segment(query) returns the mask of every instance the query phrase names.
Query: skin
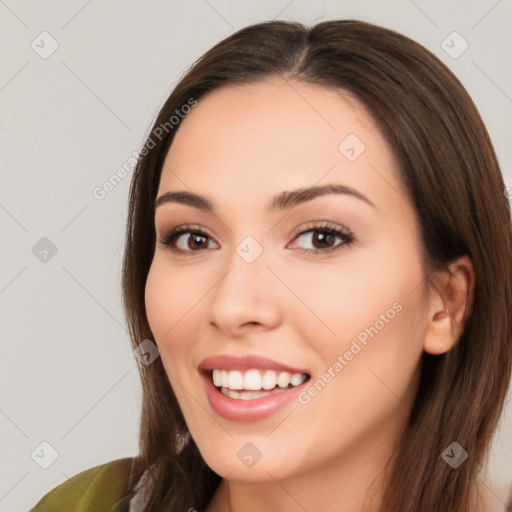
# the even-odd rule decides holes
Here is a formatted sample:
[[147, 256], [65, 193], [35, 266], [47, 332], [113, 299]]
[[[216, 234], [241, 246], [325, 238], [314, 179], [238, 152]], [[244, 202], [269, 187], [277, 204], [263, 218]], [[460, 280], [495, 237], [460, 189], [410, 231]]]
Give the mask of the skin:
[[[213, 215], [182, 204], [164, 203], [155, 210], [156, 238], [185, 223], [201, 226], [209, 236], [195, 252], [190, 233], [181, 236], [179, 245], [187, 254], [177, 254], [158, 242], [146, 286], [147, 315], [167, 373], [193, 437], [206, 463], [223, 478], [207, 512], [250, 510], [376, 512], [382, 488], [382, 471], [403, 431], [418, 387], [420, 357], [423, 351], [438, 355], [450, 349], [462, 332], [465, 308], [470, 307], [474, 277], [470, 260], [466, 256], [452, 263], [449, 273], [438, 272], [439, 290], [426, 288], [420, 257], [417, 219], [401, 183], [392, 153], [366, 109], [346, 92], [278, 78], [261, 84], [226, 86], [202, 98], [180, 126], [164, 164], [158, 195], [171, 190], [187, 190], [206, 196], [217, 208]], [[266, 420], [249, 423], [230, 422], [217, 414], [209, 405], [196, 368], [204, 357], [219, 354], [258, 354], [309, 371], [312, 382], [321, 377], [365, 328], [373, 325], [397, 302], [402, 308], [307, 405], [294, 401]], [[266, 204], [281, 191], [329, 183], [348, 185], [367, 197], [375, 207], [353, 196], [333, 194], [321, 196], [286, 211], [266, 212]], [[311, 238], [317, 231], [295, 236], [299, 232], [322, 224], [349, 228], [354, 237], [353, 245], [340, 245], [343, 239], [335, 238], [323, 246]], [[367, 148], [355, 161], [349, 161], [337, 147], [348, 134], [356, 134]], [[236, 253], [237, 246], [250, 234], [264, 250], [250, 265]], [[248, 441], [256, 445], [263, 457], [250, 469], [240, 462], [236, 454]], [[337, 247], [329, 253], [322, 253], [320, 247]]]

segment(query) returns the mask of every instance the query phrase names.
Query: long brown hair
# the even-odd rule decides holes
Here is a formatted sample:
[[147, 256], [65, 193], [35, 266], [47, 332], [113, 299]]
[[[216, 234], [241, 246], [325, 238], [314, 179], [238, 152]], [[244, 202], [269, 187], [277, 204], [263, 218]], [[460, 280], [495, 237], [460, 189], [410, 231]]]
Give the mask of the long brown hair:
[[[463, 86], [450, 70], [424, 47], [399, 33], [365, 22], [350, 20], [330, 20], [308, 27], [296, 22], [272, 21], [245, 27], [214, 46], [189, 68], [160, 110], [134, 172], [130, 192], [123, 274], [124, 305], [134, 350], [145, 338], [153, 339], [145, 311], [144, 290], [155, 247], [154, 205], [164, 159], [180, 124], [171, 127], [168, 122], [177, 109], [224, 85], [255, 82], [278, 77], [349, 91], [372, 113], [400, 165], [398, 170], [420, 222], [421, 247], [427, 283], [432, 270], [443, 269], [458, 256], [469, 254], [475, 271], [475, 298], [470, 316], [456, 346], [444, 355], [423, 354], [419, 389], [406, 430], [389, 465], [389, 473], [382, 509], [388, 512], [473, 512], [478, 494], [476, 485], [504, 404], [512, 367], [512, 237], [510, 209], [495, 152], [479, 113]], [[148, 468], [146, 512], [157, 510], [204, 510], [222, 479], [205, 464], [189, 432], [159, 357], [149, 366], [140, 365], [143, 396], [140, 430], [140, 455], [134, 459], [131, 487]], [[440, 456], [455, 441], [470, 455], [461, 466], [453, 470]], [[163, 137], [158, 128], [168, 123]]]

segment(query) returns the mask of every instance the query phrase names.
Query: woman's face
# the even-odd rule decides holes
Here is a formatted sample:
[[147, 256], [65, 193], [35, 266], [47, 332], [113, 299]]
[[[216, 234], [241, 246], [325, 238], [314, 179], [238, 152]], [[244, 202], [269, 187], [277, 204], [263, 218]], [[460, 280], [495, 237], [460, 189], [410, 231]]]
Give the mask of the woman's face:
[[[419, 243], [414, 211], [399, 180], [395, 161], [374, 120], [349, 93], [297, 82], [276, 81], [224, 87], [201, 99], [182, 122], [165, 161], [158, 192], [159, 201], [155, 216], [157, 243], [146, 287], [147, 315], [162, 361], [191, 433], [209, 467], [222, 476], [245, 481], [280, 479], [335, 465], [357, 475], [358, 468], [385, 459], [404, 426], [417, 389], [420, 361], [427, 322], [428, 295], [420, 262]], [[187, 230], [173, 238], [169, 234], [178, 227]], [[319, 193], [296, 192], [318, 186]]]

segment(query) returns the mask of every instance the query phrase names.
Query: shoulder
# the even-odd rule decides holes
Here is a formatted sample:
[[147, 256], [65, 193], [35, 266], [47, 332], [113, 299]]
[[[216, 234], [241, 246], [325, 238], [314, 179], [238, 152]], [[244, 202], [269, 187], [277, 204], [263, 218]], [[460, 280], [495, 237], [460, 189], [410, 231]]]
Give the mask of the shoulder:
[[91, 509], [105, 511], [123, 510], [122, 506], [125, 502], [119, 498], [128, 490], [128, 482], [131, 474], [133, 457], [114, 460], [83, 471], [70, 478], [48, 492], [41, 499], [29, 512], [66, 512]]

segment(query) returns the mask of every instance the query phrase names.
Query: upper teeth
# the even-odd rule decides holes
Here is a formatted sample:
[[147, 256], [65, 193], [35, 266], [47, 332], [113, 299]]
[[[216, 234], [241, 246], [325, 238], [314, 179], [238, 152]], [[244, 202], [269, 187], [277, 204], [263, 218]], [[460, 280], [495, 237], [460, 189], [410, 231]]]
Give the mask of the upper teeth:
[[237, 370], [229, 371], [225, 370], [213, 369], [213, 381], [215, 386], [233, 389], [258, 390], [263, 389], [267, 390], [275, 388], [276, 385], [282, 388], [286, 388], [290, 384], [297, 386], [306, 380], [307, 375], [299, 373], [292, 374], [288, 372], [277, 372], [273, 370], [264, 370], [252, 369], [243, 373]]

